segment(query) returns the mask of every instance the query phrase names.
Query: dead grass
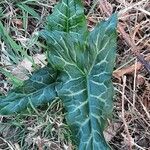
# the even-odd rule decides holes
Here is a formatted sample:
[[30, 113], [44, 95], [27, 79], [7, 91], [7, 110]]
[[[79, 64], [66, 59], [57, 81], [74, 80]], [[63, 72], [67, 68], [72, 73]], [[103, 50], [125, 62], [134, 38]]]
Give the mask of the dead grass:
[[[113, 12], [117, 12], [119, 16], [119, 24], [121, 27], [121, 31], [118, 27], [118, 43], [116, 64], [114, 72], [114, 76], [113, 80], [116, 92], [114, 99], [114, 114], [109, 126], [105, 134], [107, 139], [114, 150], [150, 150], [150, 74], [147, 69], [145, 64], [138, 59], [139, 55], [149, 61], [150, 49], [150, 0], [94, 0], [96, 1], [86, 0], [84, 2], [89, 29], [92, 30], [93, 26], [99, 21], [109, 16]], [[70, 145], [70, 132], [64, 122], [64, 116], [61, 102], [47, 106], [46, 105], [47, 111], [40, 109], [28, 110], [29, 114], [24, 114], [20, 116], [6, 117], [0, 116], [0, 149], [11, 149], [15, 150], [24, 149], [65, 149], [67, 150], [72, 149]], [[39, 1], [32, 3], [32, 1], [27, 3], [26, 4], [36, 11], [41, 18], [37, 18], [36, 14], [31, 14], [17, 6], [17, 1], [13, 0], [7, 1], [0, 2], [0, 8], [2, 8], [2, 12], [0, 16], [0, 19], [5, 26], [6, 30], [16, 42], [20, 44], [20, 45], [27, 54], [19, 58], [16, 52], [10, 48], [8, 42], [0, 39], [1, 58], [0, 65], [13, 73], [16, 67], [23, 59], [29, 65], [20, 71], [27, 76], [36, 69], [37, 65], [31, 58], [31, 56], [43, 56], [37, 58], [42, 60], [38, 64], [39, 68], [45, 62], [43, 58], [44, 50], [44, 46], [39, 43], [36, 32], [40, 30], [43, 26], [43, 22], [52, 10], [53, 6], [56, 2], [55, 0], [50, 1], [46, 0]], [[0, 91], [5, 94], [10, 88], [8, 77], [1, 74], [0, 77]], [[23, 78], [19, 74], [18, 78], [22, 80]], [[13, 56], [13, 58], [7, 57], [9, 56]]]

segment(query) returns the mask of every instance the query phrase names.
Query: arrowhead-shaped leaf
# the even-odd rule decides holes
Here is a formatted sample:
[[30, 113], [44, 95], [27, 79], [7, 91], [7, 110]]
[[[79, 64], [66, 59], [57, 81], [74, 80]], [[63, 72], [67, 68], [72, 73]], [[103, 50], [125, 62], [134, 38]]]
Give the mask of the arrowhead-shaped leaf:
[[55, 86], [56, 72], [55, 74], [54, 70], [48, 67], [45, 67], [35, 72], [31, 78], [25, 81], [21, 87], [18, 87], [12, 90], [8, 93], [7, 97], [0, 97], [0, 114], [6, 115], [11, 114], [17, 112], [19, 112], [28, 107], [30, 107], [30, 106], [32, 102], [33, 106], [38, 106], [46, 102], [50, 102], [51, 101], [56, 97]]
[[87, 41], [83, 43], [76, 37], [74, 33], [69, 33], [57, 31], [50, 32], [44, 31], [42, 35], [46, 40], [50, 49], [48, 53], [48, 59], [51, 64], [60, 71], [60, 73], [57, 82], [59, 83], [56, 87], [58, 95], [63, 101], [65, 107], [67, 111], [66, 119], [72, 130], [76, 139], [78, 144], [79, 150], [105, 150], [110, 149], [108, 145], [103, 136], [103, 131], [106, 126], [107, 119], [110, 115], [112, 111], [113, 86], [112, 85], [111, 77], [114, 65], [115, 58], [116, 42], [116, 24], [117, 20], [114, 14], [109, 20], [101, 22], [87, 37]]

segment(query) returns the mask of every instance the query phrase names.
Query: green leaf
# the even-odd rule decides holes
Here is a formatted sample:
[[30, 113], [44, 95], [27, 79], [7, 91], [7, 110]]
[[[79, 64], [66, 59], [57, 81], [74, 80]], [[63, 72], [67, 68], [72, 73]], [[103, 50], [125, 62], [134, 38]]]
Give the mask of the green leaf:
[[[18, 44], [12, 39], [8, 33], [8, 32], [3, 25], [1, 21], [0, 22], [0, 37], [4, 40], [5, 44], [11, 45], [9, 46], [11, 47], [10, 50], [11, 48], [13, 49], [8, 51], [10, 55], [11, 59], [14, 59], [12, 60], [16, 63], [18, 63], [19, 59], [18, 61], [18, 57], [20, 57], [19, 54], [20, 51], [22, 53], [20, 54], [25, 53], [24, 51], [19, 44]], [[11, 56], [12, 54], [12, 58]]]
[[23, 10], [27, 12], [35, 18], [37, 18], [39, 21], [40, 17], [39, 14], [35, 11], [33, 10], [35, 9], [33, 9], [27, 5], [22, 3], [17, 5], [19, 6], [17, 7], [19, 7]]
[[8, 93], [7, 97], [0, 97], [0, 114], [6, 115], [22, 111], [23, 110], [28, 107], [30, 107], [30, 103], [35, 106], [38, 106], [46, 102], [50, 102], [57, 96], [55, 90], [55, 82], [56, 74], [53, 69], [52, 69], [49, 67], [45, 67], [35, 72], [32, 77], [24, 82], [23, 86], [18, 87], [12, 90]]
[[80, 0], [60, 0], [62, 1], [55, 6], [53, 14], [49, 16], [48, 21], [48, 25], [47, 27], [48, 31], [55, 31], [53, 30], [68, 32], [73, 32], [77, 34], [85, 34], [87, 32], [87, 28], [86, 19], [84, 15], [84, 11], [82, 3]]
[[12, 74], [8, 71], [7, 71], [1, 67], [0, 68], [0, 72], [4, 74], [4, 75], [8, 77], [15, 87], [20, 86], [21, 86], [23, 81], [18, 78]]
[[[9, 35], [6, 29], [3, 25], [1, 21], [0, 22], [0, 36], [4, 41], [6, 45], [7, 43], [7, 47], [6, 47], [8, 53], [7, 54], [9, 57], [10, 58], [14, 61], [13, 62], [17, 64], [21, 58], [20, 59], [20, 54], [21, 52], [21, 57], [25, 56], [27, 59], [34, 63], [30, 57], [28, 55], [26, 51], [22, 48], [20, 44], [17, 44], [15, 40]], [[8, 50], [7, 48], [8, 46], [9, 48]]]
[[110, 149], [108, 145], [103, 136], [103, 131], [106, 127], [107, 119], [111, 114], [113, 106], [112, 102], [113, 94], [114, 94], [113, 89], [111, 78], [114, 65], [116, 50], [116, 24], [117, 22], [116, 15], [113, 15], [109, 20], [103, 21], [99, 24], [96, 27], [87, 37], [87, 41], [83, 43], [74, 33], [69, 33], [57, 31], [47, 32], [49, 31], [44, 31], [42, 34], [44, 38], [45, 38], [50, 49], [48, 52], [48, 60], [54, 67], [60, 71], [60, 73], [57, 80], [57, 84], [56, 88], [58, 95], [62, 100], [67, 111], [66, 119], [77, 141], [78, 149], [81, 150], [106, 150]]

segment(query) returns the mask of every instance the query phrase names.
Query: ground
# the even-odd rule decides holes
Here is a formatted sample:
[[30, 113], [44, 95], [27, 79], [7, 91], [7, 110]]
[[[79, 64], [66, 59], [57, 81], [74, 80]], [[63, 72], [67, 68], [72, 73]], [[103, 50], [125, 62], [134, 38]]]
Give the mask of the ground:
[[[85, 12], [87, 19], [89, 30], [92, 30], [94, 26], [97, 22], [107, 18], [114, 12], [118, 13], [119, 20], [118, 25], [117, 57], [112, 80], [113, 80], [114, 86], [116, 93], [114, 97], [114, 110], [112, 118], [109, 121], [109, 125], [105, 132], [105, 137], [114, 150], [128, 150], [132, 149], [137, 150], [150, 150], [150, 62], [150, 0], [84, 0]], [[6, 94], [13, 86], [17, 86], [22, 81], [28, 78], [29, 75], [38, 67], [42, 67], [47, 63], [45, 59], [45, 47], [38, 39], [38, 31], [42, 29], [47, 17], [52, 11], [54, 5], [58, 2], [55, 0], [18, 0], [6, 0], [0, 2], [0, 66], [2, 69], [0, 75], [0, 90], [1, 94]], [[14, 116], [0, 116], [0, 149], [23, 150], [32, 149], [37, 150], [47, 149], [56, 150], [71, 150], [75, 149], [71, 139], [70, 131], [66, 124], [64, 119], [65, 113], [61, 101], [58, 100], [55, 102], [39, 108], [33, 108], [20, 115]]]

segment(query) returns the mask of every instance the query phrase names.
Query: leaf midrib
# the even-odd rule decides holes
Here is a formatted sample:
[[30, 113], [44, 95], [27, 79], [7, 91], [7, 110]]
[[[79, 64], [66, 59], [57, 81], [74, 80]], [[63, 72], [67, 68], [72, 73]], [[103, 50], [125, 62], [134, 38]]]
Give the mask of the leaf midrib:
[[[93, 137], [94, 137], [93, 133], [93, 129], [91, 119], [91, 114], [92, 110], [91, 112], [90, 101], [90, 82], [89, 84], [90, 79], [89, 81], [90, 76], [88, 74], [86, 77], [87, 91], [87, 97], [88, 103], [89, 113], [90, 123], [90, 127], [92, 128], [90, 128], [92, 136], [92, 150], [94, 150], [93, 144], [94, 140]], [[89, 136], [89, 138], [90, 138], [90, 137]]]

